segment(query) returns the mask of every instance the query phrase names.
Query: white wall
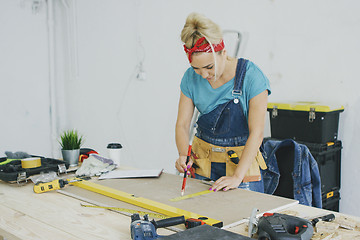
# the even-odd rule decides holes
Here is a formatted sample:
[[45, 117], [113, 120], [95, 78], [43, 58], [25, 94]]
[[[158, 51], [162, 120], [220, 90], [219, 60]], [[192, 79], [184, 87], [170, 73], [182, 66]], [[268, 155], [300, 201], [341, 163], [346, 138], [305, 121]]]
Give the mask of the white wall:
[[[159, 0], [115, 1], [77, 0], [79, 77], [73, 77], [66, 60], [67, 44], [62, 43], [61, 38], [66, 42], [66, 16], [62, 4], [56, 4], [57, 22], [57, 81], [59, 86], [58, 101], [65, 102], [59, 121], [60, 129], [77, 128], [86, 138], [85, 146], [94, 148], [106, 156], [106, 143], [117, 141], [123, 144], [123, 164], [145, 168], [163, 168], [174, 173], [174, 162], [177, 157], [174, 135], [180, 80], [185, 69], [189, 66], [180, 41], [180, 32], [188, 14], [193, 11], [201, 12], [214, 20], [224, 29], [239, 30], [245, 34], [246, 40], [241, 50], [242, 55], [256, 63], [270, 79], [272, 91], [269, 101], [319, 101], [344, 105], [345, 109], [340, 118], [339, 139], [343, 141], [342, 167], [341, 171], [342, 179], [340, 208], [342, 212], [360, 216], [356, 201], [360, 196], [356, 186], [359, 181], [360, 162], [357, 153], [359, 125], [359, 100], [357, 74], [358, 56], [360, 56], [360, 14], [360, 2], [353, 0], [307, 0], [303, 1], [289, 0], [228, 0], [224, 1], [202, 0], [167, 1]], [[1, 26], [7, 26], [10, 36], [20, 24], [23, 33], [30, 21], [24, 17], [35, 18], [28, 12], [24, 13], [9, 0], [0, 3], [15, 14], [5, 15], [14, 20], [5, 24], [1, 13]], [[17, 62], [12, 62], [8, 68], [8, 74], [18, 74], [20, 79], [29, 79], [27, 72], [17, 72]], [[143, 57], [146, 81], [136, 80], [137, 65]], [[26, 151], [38, 151], [36, 141], [18, 141]], [[16, 143], [7, 141], [12, 132], [6, 131], [2, 136], [0, 145], [17, 148]], [[19, 53], [32, 51], [31, 44], [21, 49], [16, 45], [21, 43], [13, 36], [10, 41]], [[30, 129], [46, 133], [49, 129], [45, 124]], [[33, 71], [37, 74], [46, 75], [48, 69], [44, 67]], [[46, 80], [42, 82], [32, 75], [31, 80], [46, 88]], [[26, 96], [14, 100], [16, 105], [25, 104]], [[49, 145], [41, 145], [44, 155], [50, 152]], [[46, 39], [43, 31], [30, 37]], [[14, 58], [17, 53], [6, 51], [7, 58]], [[33, 133], [29, 130], [24, 132], [16, 132], [22, 136]], [[33, 117], [29, 117], [25, 125], [35, 121]], [[2, 118], [0, 122], [3, 126], [7, 121]], [[30, 110], [35, 103], [24, 108]], [[45, 42], [41, 51], [46, 52]], [[1, 71], [0, 78], [7, 78]], [[21, 67], [28, 67], [23, 61]], [[45, 24], [44, 16], [40, 25]], [[12, 87], [7, 82], [4, 87]], [[270, 131], [267, 124], [267, 136]]]
[[1, 34], [0, 47], [0, 110], [1, 114], [0, 121], [0, 157], [5, 156], [4, 151], [24, 151], [31, 154], [48, 156], [47, 155], [51, 154], [49, 105], [48, 60], [48, 48], [46, 22], [46, 13], [45, 8], [41, 8], [37, 14], [32, 14], [32, 7], [29, 1], [0, 0], [0, 30]]

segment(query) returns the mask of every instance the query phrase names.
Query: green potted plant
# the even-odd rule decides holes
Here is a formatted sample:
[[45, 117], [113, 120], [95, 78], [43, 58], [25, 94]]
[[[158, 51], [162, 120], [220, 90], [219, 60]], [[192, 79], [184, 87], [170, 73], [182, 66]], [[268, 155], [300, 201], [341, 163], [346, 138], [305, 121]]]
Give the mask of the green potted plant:
[[70, 167], [77, 166], [79, 161], [80, 149], [83, 143], [83, 136], [79, 135], [78, 131], [76, 130], [69, 130], [65, 131], [60, 135], [60, 139], [59, 144], [60, 142], [62, 154], [64, 161], [70, 165]]

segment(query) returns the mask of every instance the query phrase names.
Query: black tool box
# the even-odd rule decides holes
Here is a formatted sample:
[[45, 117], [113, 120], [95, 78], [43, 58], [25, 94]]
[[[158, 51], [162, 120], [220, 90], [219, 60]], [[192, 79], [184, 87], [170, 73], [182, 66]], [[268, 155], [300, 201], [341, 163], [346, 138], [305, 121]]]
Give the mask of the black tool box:
[[339, 189], [335, 189], [335, 190], [325, 193], [322, 194], [322, 203], [323, 207], [321, 208], [337, 212], [339, 212], [339, 208], [340, 194]]
[[316, 161], [317, 161], [319, 169], [321, 180], [321, 191], [323, 194], [329, 192], [340, 189], [341, 181], [341, 158], [342, 142], [339, 140], [327, 143], [317, 143], [298, 142], [307, 146]]
[[331, 142], [324, 144], [305, 143], [301, 142], [306, 145], [317, 162], [318, 164], [321, 180], [322, 204], [322, 208], [325, 209], [338, 212], [339, 210], [340, 192], [339, 192], [341, 184], [341, 156], [342, 142], [338, 140], [338, 141]]
[[[21, 160], [15, 160], [3, 165], [0, 164], [0, 180], [7, 182], [20, 182], [25, 180], [29, 177], [36, 174], [45, 173], [53, 171], [62, 173], [64, 171], [69, 168], [69, 164], [61, 160], [56, 159], [37, 156], [31, 156], [34, 157], [40, 157], [41, 161], [41, 166], [34, 168], [22, 168], [21, 164]], [[8, 159], [5, 157], [0, 158], [0, 163], [5, 161]]]
[[343, 106], [332, 106], [320, 105], [315, 102], [295, 102], [293, 103], [268, 103], [267, 109], [270, 116], [270, 123], [271, 137], [279, 139], [287, 139], [289, 138], [294, 140], [315, 143], [322, 143], [331, 142], [337, 140], [338, 133], [339, 113], [344, 111]]
[[[311, 143], [299, 141], [296, 141], [297, 143], [305, 145], [309, 150], [311, 154], [314, 158], [318, 164], [319, 172], [321, 180], [321, 186], [322, 200], [323, 208], [329, 210], [338, 211], [339, 207], [340, 194], [339, 192], [341, 184], [341, 157], [342, 143], [339, 139], [337, 141], [325, 143]], [[291, 148], [284, 148], [280, 150], [283, 150], [287, 152], [280, 152], [276, 155], [278, 163], [282, 163], [284, 168], [290, 164], [283, 165], [292, 157], [289, 157], [294, 155]], [[286, 184], [279, 184], [278, 188], [284, 185], [285, 187], [276, 190], [274, 194], [275, 195], [291, 198], [293, 198], [292, 188]], [[265, 138], [264, 142], [268, 140], [276, 140], [281, 141], [281, 139], [271, 138]], [[282, 170], [289, 173], [293, 171], [293, 166], [289, 168], [288, 166], [289, 170]], [[281, 194], [275, 194], [281, 190], [282, 190]]]

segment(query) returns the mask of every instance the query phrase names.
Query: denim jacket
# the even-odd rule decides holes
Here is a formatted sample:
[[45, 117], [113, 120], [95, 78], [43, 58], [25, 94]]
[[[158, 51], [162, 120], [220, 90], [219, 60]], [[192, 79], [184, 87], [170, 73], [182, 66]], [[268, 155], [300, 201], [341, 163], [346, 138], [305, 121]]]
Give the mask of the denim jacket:
[[290, 139], [280, 141], [276, 140], [264, 140], [264, 149], [265, 160], [268, 167], [266, 170], [262, 170], [264, 185], [264, 192], [268, 194], [273, 194], [278, 186], [280, 175], [275, 153], [280, 148], [284, 146], [294, 146], [294, 168], [292, 173], [294, 194], [294, 199], [299, 201], [299, 203], [304, 205], [322, 208], [321, 187], [321, 182], [319, 170], [317, 162], [311, 154], [307, 146], [296, 142]]

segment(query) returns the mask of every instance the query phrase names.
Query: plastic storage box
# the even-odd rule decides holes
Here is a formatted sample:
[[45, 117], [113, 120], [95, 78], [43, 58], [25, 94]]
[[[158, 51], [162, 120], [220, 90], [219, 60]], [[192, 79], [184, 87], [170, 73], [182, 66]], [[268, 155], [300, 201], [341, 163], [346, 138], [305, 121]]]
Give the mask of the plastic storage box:
[[322, 203], [323, 207], [321, 208], [337, 212], [339, 212], [339, 207], [340, 195], [339, 190], [335, 190], [327, 193], [322, 194]]
[[[339, 206], [340, 194], [339, 192], [341, 184], [341, 158], [342, 142], [338, 140], [337, 141], [325, 143], [312, 143], [297, 141], [300, 144], [307, 146], [307, 147], [318, 164], [321, 181], [321, 188], [323, 208], [328, 210], [339, 211]], [[292, 148], [285, 147], [286, 148], [279, 148], [276, 155], [278, 163], [282, 163], [283, 169], [279, 166], [280, 175], [282, 170], [288, 173], [292, 173], [294, 167], [290, 163], [286, 163], [288, 159], [293, 159], [294, 153]], [[279, 183], [278, 187], [274, 193], [274, 195], [281, 196], [289, 198], [293, 198], [293, 189], [291, 184]], [[268, 140], [279, 140], [281, 139], [269, 138], [264, 138], [264, 143]], [[289, 183], [293, 180], [292, 179], [282, 180]], [[285, 166], [288, 170], [284, 169]]]
[[322, 143], [331, 142], [337, 140], [338, 133], [339, 113], [345, 110], [342, 106], [332, 106], [320, 105], [315, 102], [297, 102], [293, 103], [268, 103], [267, 109], [270, 115], [271, 138], [284, 139], [290, 138], [295, 140], [316, 143]]
[[[29, 177], [33, 175], [39, 174], [42, 172], [46, 173], [51, 171], [60, 172], [61, 170], [65, 170], [69, 168], [69, 164], [61, 160], [50, 158], [40, 157], [41, 160], [41, 167], [29, 168], [24, 169], [21, 165], [21, 160], [16, 160], [6, 164], [1, 164], [8, 159], [4, 157], [0, 158], [0, 180], [7, 182], [20, 182], [24, 181]], [[40, 156], [31, 156], [34, 157], [38, 157]]]
[[322, 144], [318, 144], [303, 142], [298, 142], [307, 146], [313, 156], [318, 164], [321, 180], [321, 191], [323, 195], [329, 192], [339, 190], [341, 181], [340, 183], [341, 175], [340, 177], [341, 169], [341, 156], [342, 142], [338, 140], [338, 141]]

